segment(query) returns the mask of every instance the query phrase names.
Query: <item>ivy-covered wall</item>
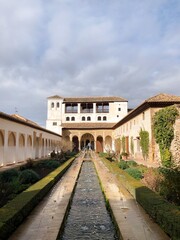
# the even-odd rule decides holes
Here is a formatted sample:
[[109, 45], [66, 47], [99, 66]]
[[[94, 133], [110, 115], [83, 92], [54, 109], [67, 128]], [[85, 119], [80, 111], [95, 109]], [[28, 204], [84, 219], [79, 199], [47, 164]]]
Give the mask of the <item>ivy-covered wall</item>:
[[172, 153], [172, 159], [175, 165], [179, 167], [180, 167], [180, 106], [177, 106], [177, 110], [179, 111], [179, 115], [176, 120], [174, 126], [174, 138], [171, 144], [171, 148], [170, 149]]

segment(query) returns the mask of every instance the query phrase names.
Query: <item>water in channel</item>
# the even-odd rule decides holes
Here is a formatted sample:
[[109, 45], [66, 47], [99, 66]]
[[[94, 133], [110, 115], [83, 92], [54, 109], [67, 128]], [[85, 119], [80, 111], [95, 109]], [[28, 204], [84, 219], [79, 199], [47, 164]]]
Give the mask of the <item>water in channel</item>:
[[112, 222], [112, 220], [106, 208], [104, 198], [95, 169], [94, 164], [90, 161], [84, 161], [82, 167], [76, 187], [68, 217], [66, 221], [64, 230], [59, 239], [62, 240], [80, 240], [80, 239], [84, 240], [88, 239], [95, 240], [113, 240], [118, 239], [116, 234], [115, 227]]

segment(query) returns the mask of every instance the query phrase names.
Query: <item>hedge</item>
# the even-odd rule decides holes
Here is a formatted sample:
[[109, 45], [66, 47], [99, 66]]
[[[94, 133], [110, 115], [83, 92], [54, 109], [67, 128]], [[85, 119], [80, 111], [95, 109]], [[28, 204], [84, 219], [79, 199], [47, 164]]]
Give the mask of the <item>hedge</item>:
[[180, 212], [179, 207], [171, 204], [147, 187], [137, 180], [132, 177], [127, 173], [120, 169], [116, 163], [110, 163], [107, 159], [103, 158], [101, 158], [101, 159], [111, 172], [116, 173], [116, 176], [118, 179], [127, 189], [133, 196], [137, 201], [146, 211], [160, 226], [171, 238], [173, 240], [178, 240], [180, 235]]
[[7, 239], [10, 235], [21, 223], [28, 215], [33, 209], [48, 192], [57, 181], [61, 178], [64, 173], [70, 166], [75, 158], [75, 156], [67, 161], [62, 165], [58, 168], [42, 179], [21, 193], [11, 201], [1, 208], [0, 209], [0, 240]]

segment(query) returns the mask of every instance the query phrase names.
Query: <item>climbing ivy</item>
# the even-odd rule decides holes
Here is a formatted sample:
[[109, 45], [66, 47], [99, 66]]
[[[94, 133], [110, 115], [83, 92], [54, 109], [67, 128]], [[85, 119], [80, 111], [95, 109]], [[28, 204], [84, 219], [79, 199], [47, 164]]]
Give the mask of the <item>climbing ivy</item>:
[[139, 133], [140, 139], [140, 145], [141, 147], [144, 160], [146, 160], [148, 156], [149, 150], [149, 132], [144, 130], [143, 131], [142, 127]]
[[164, 108], [155, 113], [155, 115], [153, 121], [153, 126], [156, 143], [160, 145], [159, 146], [161, 158], [162, 165], [165, 167], [170, 167], [171, 165], [172, 155], [170, 151], [170, 149], [171, 143], [174, 137], [174, 130], [173, 126], [175, 122], [176, 118], [179, 114], [177, 108], [174, 106], [171, 106]]
[[130, 148], [131, 146], [131, 153], [134, 154], [134, 146], [133, 137], [131, 137]]

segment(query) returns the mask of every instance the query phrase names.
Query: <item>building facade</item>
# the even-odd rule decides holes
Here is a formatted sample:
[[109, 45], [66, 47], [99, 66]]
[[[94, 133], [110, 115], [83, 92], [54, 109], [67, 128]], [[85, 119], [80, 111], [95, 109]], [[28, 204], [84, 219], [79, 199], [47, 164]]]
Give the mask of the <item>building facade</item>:
[[48, 156], [48, 154], [53, 150], [60, 150], [61, 135], [55, 133], [41, 127], [35, 123], [22, 117], [18, 115], [10, 115], [0, 112], [0, 167], [18, 163], [23, 162], [30, 158], [34, 159]]
[[[88, 146], [97, 152], [114, 151], [120, 153], [124, 150], [128, 155], [130, 160], [131, 159], [139, 160], [146, 165], [153, 163], [159, 165], [160, 165], [160, 154], [158, 145], [156, 143], [153, 132], [153, 117], [156, 112], [163, 108], [171, 105], [180, 104], [180, 97], [167, 94], [159, 94], [146, 100], [137, 107], [128, 113], [127, 104], [127, 100], [117, 97], [105, 97], [97, 98], [93, 97], [83, 98], [62, 98], [58, 96], [48, 97], [48, 111], [47, 128], [58, 133], [62, 133], [62, 137], [67, 141], [73, 142], [74, 147], [76, 150], [80, 150]], [[177, 162], [180, 156], [179, 143], [178, 139], [180, 139], [180, 119], [178, 118], [174, 126], [175, 132], [175, 139], [172, 144], [172, 153]], [[149, 133], [149, 153], [147, 159], [144, 161], [142, 151], [140, 144], [140, 133], [141, 129]], [[122, 138], [125, 138], [125, 150], [122, 149]]]
[[[168, 106], [175, 105], [179, 112], [180, 97], [167, 94], [159, 94], [146, 100], [141, 104], [129, 113], [113, 127], [114, 131], [114, 137], [115, 141], [119, 140], [122, 141], [123, 136], [125, 139], [125, 152], [128, 153], [130, 159], [134, 159], [141, 160], [144, 164], [153, 163], [160, 165], [160, 154], [158, 145], [155, 140], [153, 132], [153, 118], [156, 112], [163, 108]], [[180, 158], [180, 146], [177, 140], [180, 139], [180, 118], [178, 117], [175, 123], [174, 127], [175, 131], [174, 130], [175, 139], [177, 139], [173, 141], [171, 149], [173, 150], [171, 154], [176, 155], [176, 160], [174, 159], [177, 164], [178, 159], [178, 155]], [[149, 152], [148, 157], [145, 162], [143, 158], [142, 150], [140, 146], [140, 133], [141, 129], [149, 133]], [[120, 151], [122, 151], [122, 143], [121, 147]]]
[[92, 149], [96, 151], [104, 151], [108, 149], [114, 150], [113, 138], [113, 134], [112, 127], [120, 120], [127, 115], [127, 100], [123, 98], [119, 97], [93, 97], [71, 98], [63, 98], [57, 95], [48, 98], [47, 115], [46, 128], [57, 133], [62, 134], [63, 138], [68, 141], [72, 141], [75, 149], [80, 150], [88, 146]]

